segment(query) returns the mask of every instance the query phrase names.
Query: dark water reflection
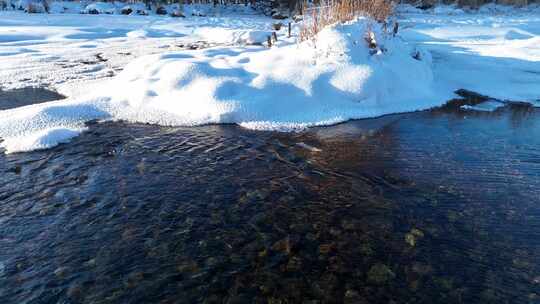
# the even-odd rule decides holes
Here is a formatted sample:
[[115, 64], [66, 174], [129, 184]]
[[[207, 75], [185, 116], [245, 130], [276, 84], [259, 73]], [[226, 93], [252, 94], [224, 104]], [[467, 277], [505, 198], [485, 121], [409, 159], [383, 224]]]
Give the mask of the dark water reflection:
[[540, 303], [540, 111], [532, 107], [506, 107], [491, 114], [446, 109], [357, 121], [298, 134], [254, 132], [233, 126], [211, 126], [195, 128], [169, 128], [118, 123], [92, 124], [89, 132], [69, 143], [46, 151], [0, 156], [0, 303], [404, 303]]

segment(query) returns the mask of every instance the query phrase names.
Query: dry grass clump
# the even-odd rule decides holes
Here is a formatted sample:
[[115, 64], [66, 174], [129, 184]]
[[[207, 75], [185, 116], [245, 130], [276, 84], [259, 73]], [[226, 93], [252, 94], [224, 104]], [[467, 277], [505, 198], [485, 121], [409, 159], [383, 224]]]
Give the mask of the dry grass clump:
[[38, 13], [42, 13], [43, 11], [42, 6], [36, 3], [31, 3], [33, 2], [29, 3], [26, 9], [26, 12], [31, 14]]
[[300, 41], [308, 40], [312, 38], [326, 26], [338, 23], [344, 23], [352, 20], [360, 16], [370, 17], [379, 22], [383, 22], [394, 13], [394, 5], [392, 1], [388, 0], [321, 0], [318, 6], [311, 6], [307, 3], [304, 3], [302, 12], [304, 19], [300, 34]]

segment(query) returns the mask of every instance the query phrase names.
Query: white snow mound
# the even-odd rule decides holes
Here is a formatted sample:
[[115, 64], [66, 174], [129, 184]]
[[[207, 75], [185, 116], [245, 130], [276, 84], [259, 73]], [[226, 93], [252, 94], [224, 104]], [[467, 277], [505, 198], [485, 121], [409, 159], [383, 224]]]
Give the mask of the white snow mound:
[[94, 119], [115, 119], [164, 125], [198, 125], [216, 123], [235, 123], [251, 129], [291, 131], [311, 126], [332, 124], [351, 119], [371, 117], [392, 113], [426, 109], [440, 104], [452, 97], [452, 92], [435, 93], [430, 54], [415, 49], [399, 39], [386, 36], [376, 24], [372, 24], [381, 50], [372, 54], [363, 39], [370, 20], [360, 19], [354, 22], [325, 29], [318, 35], [315, 42], [294, 43], [281, 41], [273, 48], [256, 46], [234, 47], [220, 47], [194, 51], [183, 51], [142, 57], [129, 64], [123, 72], [89, 96], [82, 96], [66, 100], [0, 111], [0, 137], [4, 139], [2, 145], [8, 153], [48, 147], [73, 137], [73, 132], [83, 132], [84, 122]]

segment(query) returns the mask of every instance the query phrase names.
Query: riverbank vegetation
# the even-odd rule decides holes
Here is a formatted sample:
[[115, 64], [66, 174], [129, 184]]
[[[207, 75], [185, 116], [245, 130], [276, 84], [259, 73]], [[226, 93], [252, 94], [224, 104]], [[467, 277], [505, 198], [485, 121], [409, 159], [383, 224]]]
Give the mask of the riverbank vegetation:
[[319, 5], [310, 5], [306, 2], [303, 6], [302, 15], [304, 16], [304, 20], [300, 34], [300, 40], [306, 40], [313, 37], [327, 26], [339, 23], [344, 23], [353, 20], [358, 17], [363, 16], [384, 23], [394, 11], [394, 2], [387, 0], [374, 0], [366, 1], [344, 0], [340, 1], [330, 0], [322, 0]]

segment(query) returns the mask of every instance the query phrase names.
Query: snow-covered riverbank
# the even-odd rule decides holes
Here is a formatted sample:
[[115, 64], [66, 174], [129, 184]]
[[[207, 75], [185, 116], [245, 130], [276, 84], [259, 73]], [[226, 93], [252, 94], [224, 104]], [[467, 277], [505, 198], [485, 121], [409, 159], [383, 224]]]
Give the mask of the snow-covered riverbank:
[[[452, 97], [456, 89], [467, 89], [496, 98], [536, 102], [540, 97], [540, 16], [526, 12], [516, 16], [460, 13], [452, 14], [400, 13], [401, 30], [396, 38], [383, 34], [377, 25], [372, 25], [381, 49], [374, 55], [363, 39], [368, 20], [326, 30], [319, 35], [316, 48], [308, 43], [297, 44], [294, 37], [288, 39], [284, 29], [278, 36], [279, 42], [272, 48], [245, 45], [263, 39], [270, 33], [273, 20], [264, 17], [243, 15], [230, 17], [173, 19], [160, 17], [136, 16], [25, 15], [12, 12], [0, 14], [0, 82], [5, 88], [47, 83], [70, 96], [67, 100], [15, 109], [0, 112], [0, 136], [8, 153], [52, 146], [79, 134], [84, 128], [84, 122], [94, 119], [120, 119], [169, 125], [194, 125], [212, 123], [237, 123], [248, 128], [278, 130], [295, 130], [309, 126], [332, 124], [350, 119], [426, 109], [443, 104]], [[221, 45], [201, 50], [184, 50], [186, 44], [199, 40]], [[91, 64], [80, 65], [81, 55], [92, 59]], [[86, 86], [87, 79], [98, 79], [97, 83]], [[57, 67], [60, 60], [74, 65]], [[127, 68], [115, 76], [129, 60]]]
[[269, 29], [271, 20], [265, 17], [254, 15], [238, 14], [225, 17], [205, 17], [173, 18], [165, 16], [84, 15], [78, 14], [27, 14], [17, 11], [0, 11], [0, 89], [7, 89], [31, 86], [49, 86], [61, 91], [68, 84], [114, 76], [128, 63], [135, 58], [145, 55], [183, 49], [193, 42], [202, 40], [220, 43], [230, 43], [236, 37], [247, 31]]

